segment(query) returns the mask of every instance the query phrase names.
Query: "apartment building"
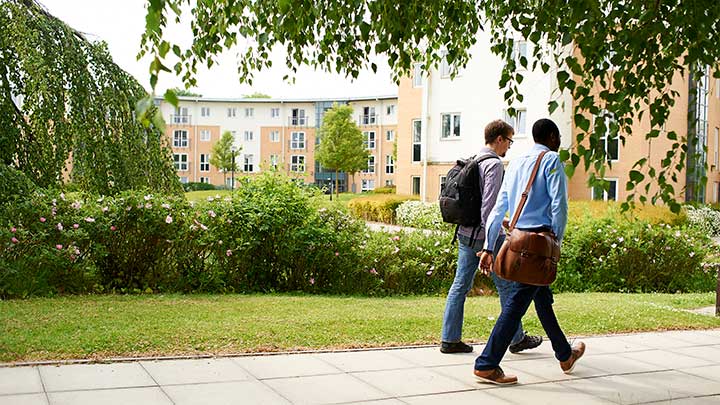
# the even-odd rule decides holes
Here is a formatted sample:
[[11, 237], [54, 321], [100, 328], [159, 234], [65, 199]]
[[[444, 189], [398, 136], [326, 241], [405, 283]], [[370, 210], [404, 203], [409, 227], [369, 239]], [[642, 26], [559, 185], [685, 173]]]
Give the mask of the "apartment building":
[[[557, 71], [523, 71], [524, 79], [519, 87], [525, 99], [511, 106], [519, 112], [515, 117], [509, 117], [503, 94], [498, 85], [503, 61], [491, 53], [488, 37], [481, 32], [476, 45], [471, 49], [472, 57], [467, 66], [459, 70], [457, 76], [451, 80], [449, 75], [456, 68], [445, 63], [426, 74], [421, 74], [418, 66], [412, 76], [401, 81], [398, 94], [398, 142], [397, 193], [402, 194], [418, 194], [423, 201], [436, 201], [447, 172], [457, 159], [474, 155], [484, 143], [483, 131], [486, 123], [502, 117], [516, 129], [515, 142], [504, 159], [505, 163], [527, 150], [534, 143], [531, 132], [532, 125], [537, 119], [549, 117], [558, 124], [562, 137], [562, 148], [571, 148], [580, 130], [572, 123], [573, 108], [576, 102], [568, 92], [560, 92], [555, 79]], [[720, 169], [718, 153], [720, 142], [720, 80], [711, 79], [712, 73], [708, 67], [699, 83], [691, 81], [688, 72], [677, 74], [672, 85], [680, 94], [662, 131], [675, 131], [680, 139], [697, 137], [696, 151], [701, 157], [693, 171], [683, 170], [674, 183], [678, 200], [720, 202]], [[569, 198], [579, 200], [599, 199], [624, 201], [629, 193], [626, 189], [630, 171], [637, 160], [646, 157], [652, 166], [658, 168], [675, 141], [666, 140], [663, 133], [658, 139], [646, 140], [644, 135], [650, 130], [649, 113], [633, 125], [633, 133], [623, 145], [618, 136], [601, 138], [612, 167], [604, 173], [611, 189], [592, 189], [587, 184], [589, 176], [580, 165], [569, 183]], [[531, 57], [533, 44], [518, 37], [515, 42], [515, 57]], [[547, 104], [555, 99], [562, 106], [548, 115]], [[699, 183], [703, 175], [707, 176], [707, 186]], [[651, 185], [650, 194], [657, 190], [657, 185]], [[688, 194], [680, 193], [687, 186]]]
[[335, 172], [324, 169], [314, 158], [316, 145], [320, 142], [318, 135], [325, 112], [335, 104], [350, 105], [354, 110], [353, 116], [364, 136], [369, 155], [367, 168], [351, 177], [344, 173], [338, 175], [338, 186], [341, 191], [360, 192], [395, 183], [395, 164], [393, 153], [397, 127], [397, 96], [380, 96], [380, 97], [333, 99], [228, 99], [193, 97], [181, 97], [177, 108], [160, 99], [156, 100], [166, 122], [166, 135], [170, 139], [175, 166], [182, 182], [200, 182], [221, 185], [224, 177], [226, 185], [230, 186], [230, 176], [221, 172], [210, 164], [211, 148], [226, 130], [233, 134], [233, 145], [238, 152], [236, 177], [248, 176], [269, 169], [281, 170], [305, 183], [329, 187], [335, 180]]

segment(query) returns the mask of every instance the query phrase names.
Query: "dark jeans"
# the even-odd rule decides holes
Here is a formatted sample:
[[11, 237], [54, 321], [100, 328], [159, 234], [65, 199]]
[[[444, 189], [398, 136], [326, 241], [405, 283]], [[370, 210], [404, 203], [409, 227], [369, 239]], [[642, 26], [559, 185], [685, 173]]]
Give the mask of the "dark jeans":
[[519, 325], [531, 302], [534, 301], [537, 314], [546, 333], [551, 342], [556, 357], [560, 362], [569, 359], [571, 352], [571, 348], [558, 323], [552, 307], [553, 297], [550, 288], [546, 286], [542, 287], [518, 283], [513, 283], [512, 289], [482, 353], [475, 361], [475, 370], [490, 370], [498, 367]]

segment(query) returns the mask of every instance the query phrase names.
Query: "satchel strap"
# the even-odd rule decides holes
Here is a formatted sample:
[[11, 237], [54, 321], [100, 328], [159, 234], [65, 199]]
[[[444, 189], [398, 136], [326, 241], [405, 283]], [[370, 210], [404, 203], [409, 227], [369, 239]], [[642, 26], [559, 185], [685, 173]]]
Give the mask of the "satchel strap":
[[532, 173], [528, 182], [525, 190], [522, 194], [522, 196], [509, 227], [510, 231], [514, 229], [516, 224], [528, 198], [532, 185], [539, 169], [540, 164], [543, 158], [547, 151], [543, 151], [538, 157], [533, 169]]

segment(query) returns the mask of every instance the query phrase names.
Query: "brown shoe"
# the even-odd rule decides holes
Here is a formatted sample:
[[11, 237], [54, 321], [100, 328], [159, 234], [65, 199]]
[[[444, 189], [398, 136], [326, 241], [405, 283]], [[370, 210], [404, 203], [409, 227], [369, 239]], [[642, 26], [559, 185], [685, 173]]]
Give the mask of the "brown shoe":
[[498, 385], [512, 385], [517, 383], [518, 381], [517, 377], [513, 375], [505, 375], [501, 367], [498, 367], [492, 370], [474, 370], [474, 374], [480, 382], [490, 383]]
[[560, 366], [565, 374], [571, 374], [577, 362], [583, 355], [585, 351], [586, 345], [582, 342], [578, 342], [572, 349], [571, 355], [569, 359], [565, 361], [560, 361]]

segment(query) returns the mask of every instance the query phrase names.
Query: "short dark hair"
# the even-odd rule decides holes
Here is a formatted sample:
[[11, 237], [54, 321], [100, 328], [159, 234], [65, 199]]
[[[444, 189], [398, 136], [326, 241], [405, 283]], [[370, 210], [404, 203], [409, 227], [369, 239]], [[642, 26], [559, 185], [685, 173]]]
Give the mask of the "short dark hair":
[[549, 119], [543, 118], [535, 122], [532, 128], [533, 139], [537, 143], [545, 144], [550, 141], [550, 137], [552, 133], [560, 135], [559, 130], [557, 126], [553, 121]]
[[505, 121], [499, 119], [491, 122], [485, 127], [484, 134], [486, 144], [490, 144], [494, 142], [498, 137], [502, 136], [506, 136], [515, 131], [514, 130], [513, 127]]

